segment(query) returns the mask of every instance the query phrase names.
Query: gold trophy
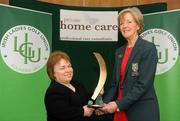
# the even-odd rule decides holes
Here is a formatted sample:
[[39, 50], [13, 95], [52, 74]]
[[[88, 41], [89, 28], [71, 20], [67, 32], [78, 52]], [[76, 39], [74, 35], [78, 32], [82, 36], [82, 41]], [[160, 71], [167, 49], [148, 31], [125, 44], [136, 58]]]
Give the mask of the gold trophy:
[[91, 98], [88, 102], [88, 106], [96, 108], [101, 107], [102, 107], [104, 103], [103, 104], [102, 95], [100, 93], [104, 86], [107, 76], [107, 71], [105, 62], [103, 58], [100, 53], [95, 52], [92, 54], [94, 54], [98, 62], [100, 69], [100, 74], [98, 83]]

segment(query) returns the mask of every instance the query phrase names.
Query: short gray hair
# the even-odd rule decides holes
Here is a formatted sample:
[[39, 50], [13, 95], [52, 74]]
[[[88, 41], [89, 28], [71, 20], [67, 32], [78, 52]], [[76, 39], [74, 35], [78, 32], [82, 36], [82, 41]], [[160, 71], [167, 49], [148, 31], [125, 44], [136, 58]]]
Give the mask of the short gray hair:
[[120, 12], [118, 16], [118, 23], [119, 21], [118, 25], [120, 22], [120, 20], [123, 14], [128, 13], [130, 13], [133, 17], [133, 18], [138, 25], [140, 29], [138, 30], [138, 34], [140, 34], [143, 29], [144, 25], [143, 18], [143, 16], [140, 10], [136, 7], [132, 7], [124, 9], [121, 11]]

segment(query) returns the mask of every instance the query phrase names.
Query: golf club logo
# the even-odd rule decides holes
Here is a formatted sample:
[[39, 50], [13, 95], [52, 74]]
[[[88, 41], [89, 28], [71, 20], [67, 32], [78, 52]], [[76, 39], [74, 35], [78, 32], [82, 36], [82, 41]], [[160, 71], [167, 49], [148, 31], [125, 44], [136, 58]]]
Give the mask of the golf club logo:
[[165, 30], [156, 28], [155, 29], [151, 29], [147, 30], [141, 34], [141, 37], [146, 40], [153, 42], [156, 46], [158, 54], [158, 61], [156, 73], [158, 75], [162, 74], [170, 70], [175, 64], [178, 58], [179, 50], [178, 44], [175, 38], [172, 34]]
[[9, 29], [3, 36], [1, 42], [1, 55], [4, 61], [7, 65], [8, 67], [17, 72], [21, 73], [28, 74], [36, 72], [42, 68], [46, 63], [49, 56], [50, 50], [49, 44], [46, 37], [45, 36], [41, 31], [36, 28], [32, 26], [26, 25], [19, 25], [18, 26], [14, 26], [14, 27]]

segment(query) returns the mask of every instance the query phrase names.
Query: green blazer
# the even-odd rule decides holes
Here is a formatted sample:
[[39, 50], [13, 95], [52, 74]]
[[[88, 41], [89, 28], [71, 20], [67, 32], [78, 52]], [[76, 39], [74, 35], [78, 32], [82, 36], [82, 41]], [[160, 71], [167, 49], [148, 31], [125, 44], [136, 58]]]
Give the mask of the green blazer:
[[[123, 55], [125, 51], [126, 45], [123, 46], [117, 49], [115, 55], [114, 76], [114, 78], [110, 87], [105, 94], [103, 100], [105, 102], [116, 101], [117, 104], [119, 109], [126, 112], [129, 121], [158, 121], [160, 120], [159, 115], [159, 108], [157, 99], [154, 87], [154, 81], [157, 63], [158, 62], [157, 51], [155, 45], [152, 43], [142, 39], [143, 38], [139, 37], [134, 46], [128, 61], [125, 72], [124, 80], [122, 85], [120, 85], [119, 81], [121, 77], [120, 76], [120, 69], [123, 56]], [[117, 100], [117, 96], [118, 94], [119, 88], [122, 88], [123, 97], [121, 100]]]

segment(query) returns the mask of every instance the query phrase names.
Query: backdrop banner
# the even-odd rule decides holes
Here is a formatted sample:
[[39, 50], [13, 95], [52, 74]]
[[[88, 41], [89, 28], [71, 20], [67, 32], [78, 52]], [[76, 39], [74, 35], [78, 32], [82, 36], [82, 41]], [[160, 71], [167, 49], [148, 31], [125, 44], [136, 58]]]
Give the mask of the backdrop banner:
[[0, 53], [1, 51], [0, 60], [0, 121], [46, 121], [46, 115], [44, 103], [44, 97], [45, 91], [50, 82], [48, 77], [46, 73], [46, 68], [45, 66], [51, 50], [52, 32], [52, 14], [48, 13], [17, 7], [0, 4], [0, 27]]
[[91, 41], [109, 42], [118, 41], [118, 25], [117, 21], [118, 11], [80, 11], [74, 10], [60, 9], [60, 40], [69, 41]]
[[152, 42], [156, 45], [158, 52], [158, 64], [156, 73], [155, 86], [159, 102], [160, 107], [161, 121], [178, 121], [180, 118], [179, 111], [180, 113], [180, 107], [179, 109], [180, 101], [180, 94], [179, 96], [180, 91], [179, 87], [180, 83], [180, 79], [178, 75], [180, 71], [179, 47], [180, 41], [180, 10], [172, 10], [174, 11], [159, 12], [151, 14], [146, 14], [144, 15], [145, 19], [145, 31], [141, 34], [142, 38]]
[[[99, 74], [99, 66], [93, 52], [97, 52], [101, 54], [106, 63], [107, 67], [107, 78], [105, 88], [109, 86], [112, 80], [114, 63], [114, 56], [115, 50], [125, 42], [117, 29], [117, 20], [116, 16], [122, 9], [128, 6], [120, 7], [90, 7], [70, 6], [55, 4], [51, 4], [46, 2], [31, 0], [9, 0], [10, 5], [28, 8], [36, 10], [44, 11], [52, 13], [53, 29], [52, 51], [57, 50], [62, 50], [68, 53], [71, 58], [74, 71], [74, 79], [82, 82], [89, 92], [93, 92], [98, 82]], [[167, 3], [153, 3], [155, 4], [138, 5], [137, 7], [141, 10], [143, 14], [148, 13], [163, 11], [167, 10]]]

